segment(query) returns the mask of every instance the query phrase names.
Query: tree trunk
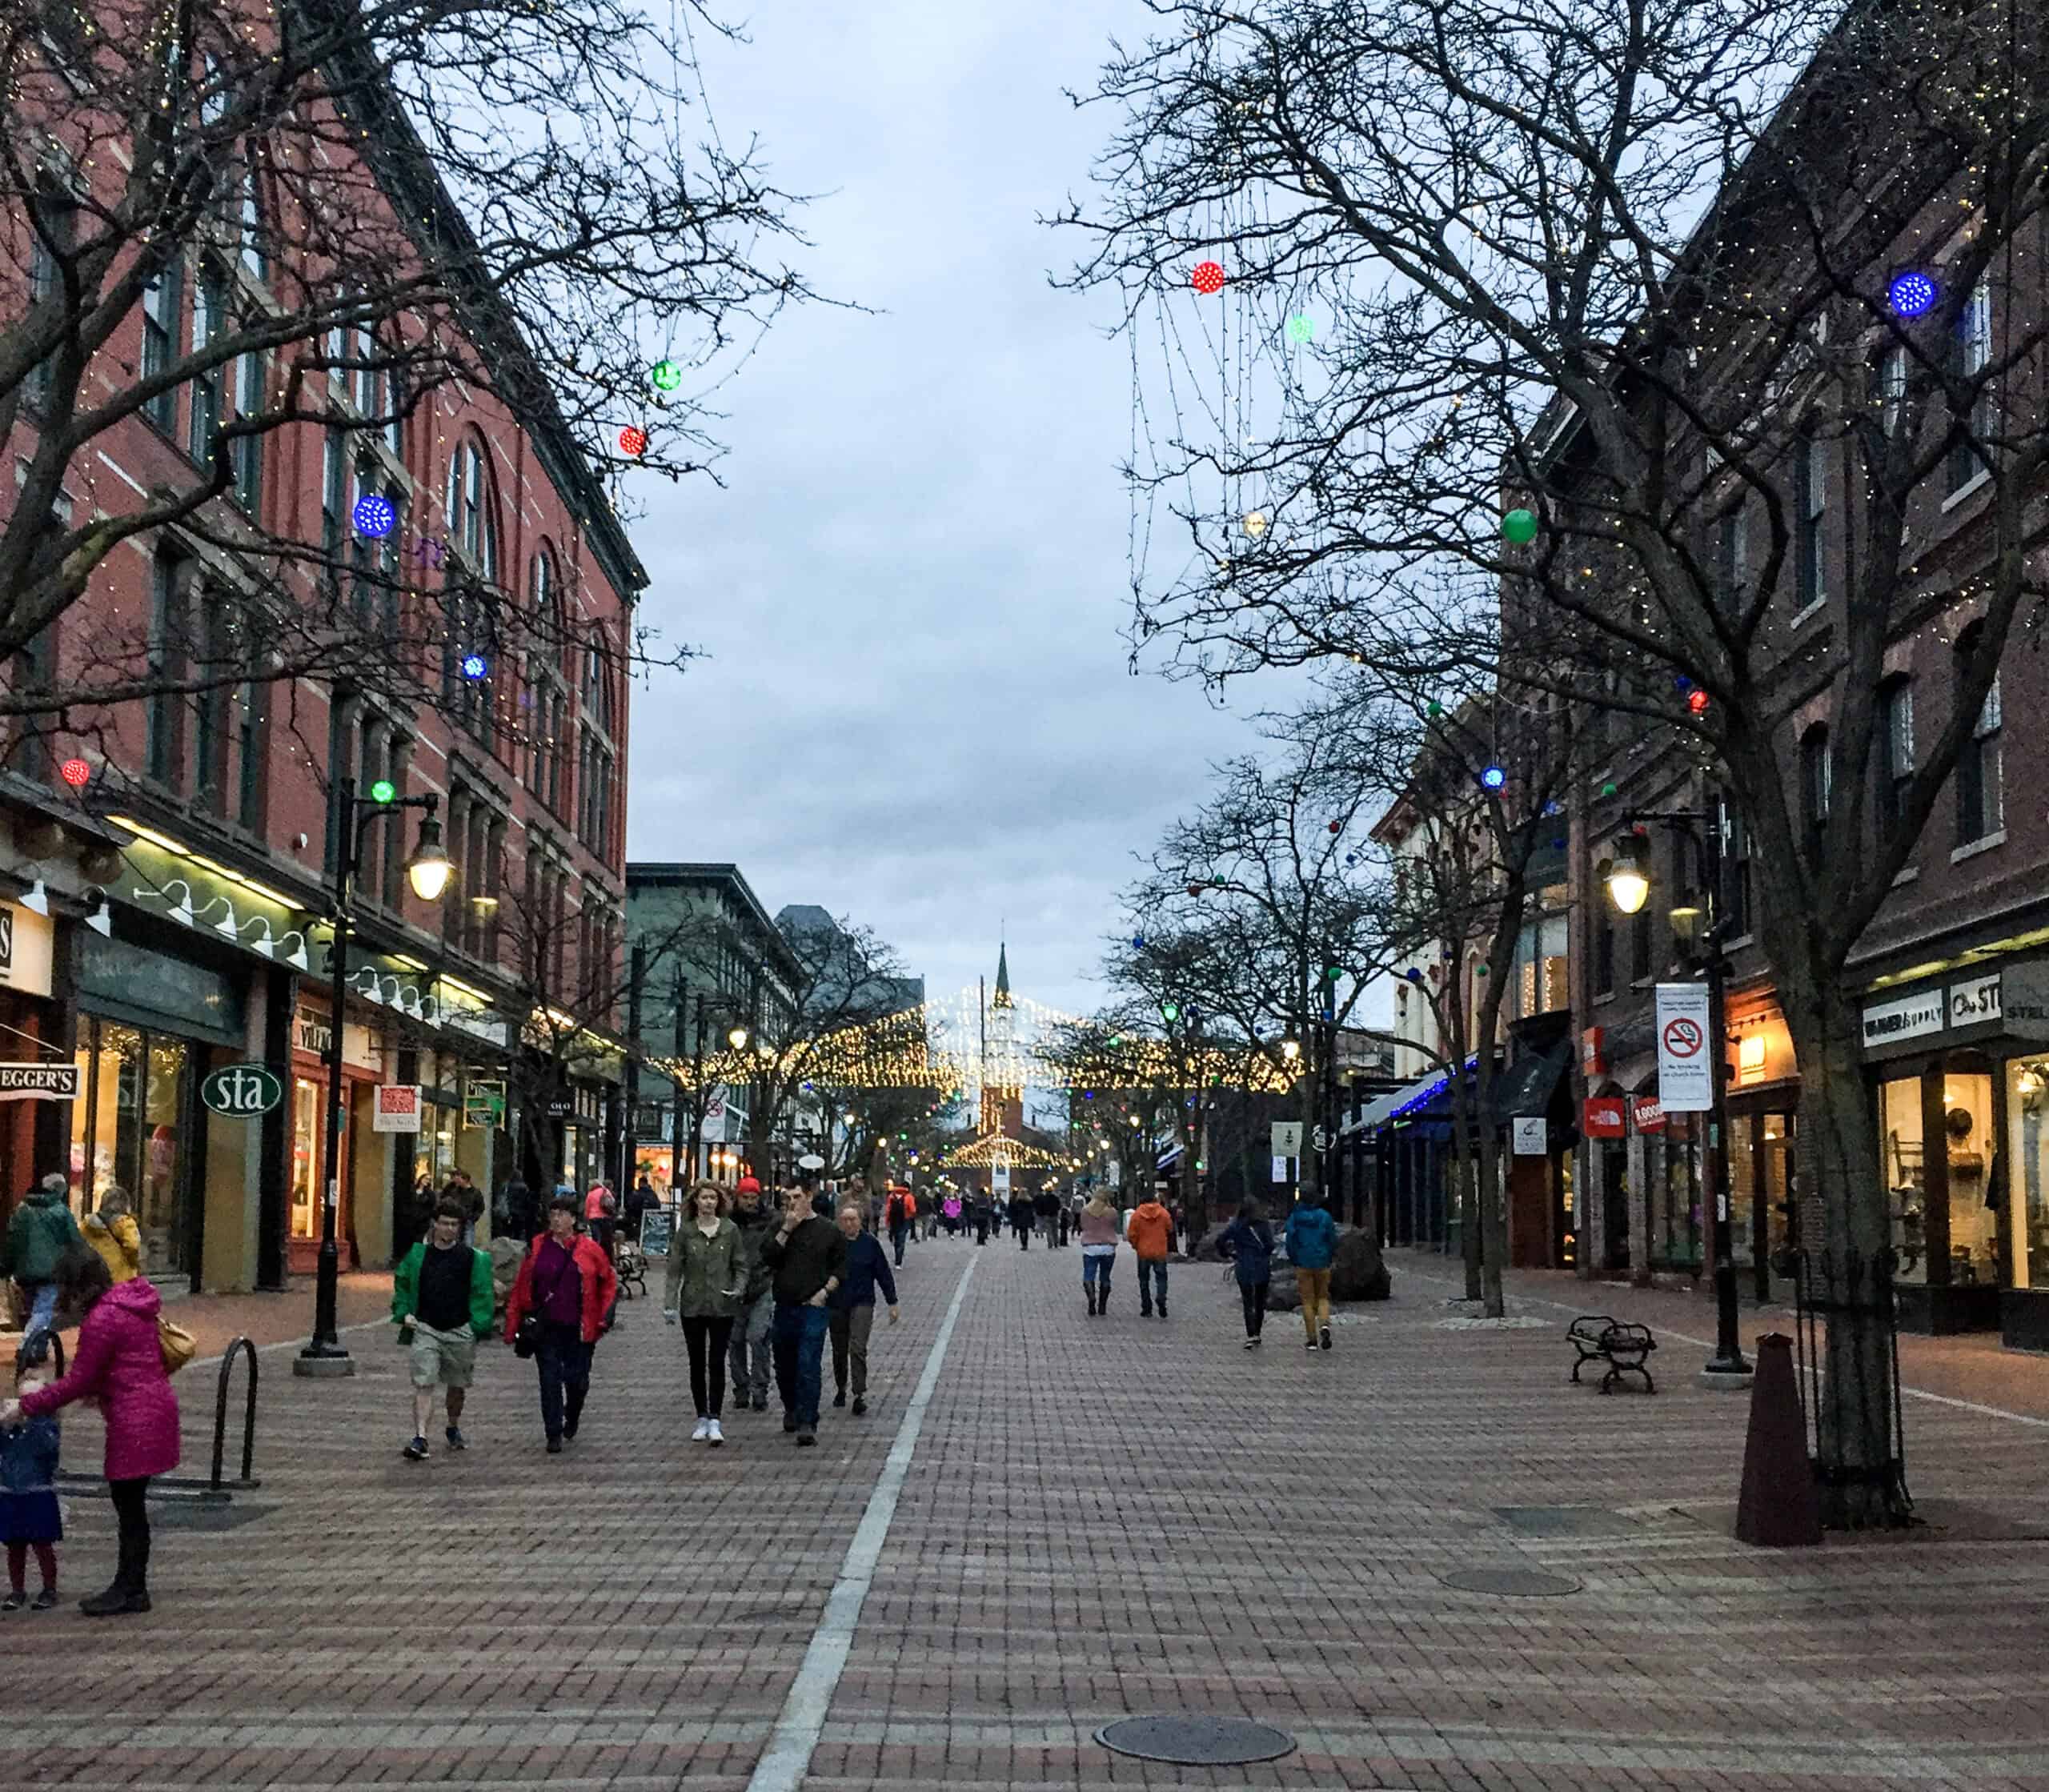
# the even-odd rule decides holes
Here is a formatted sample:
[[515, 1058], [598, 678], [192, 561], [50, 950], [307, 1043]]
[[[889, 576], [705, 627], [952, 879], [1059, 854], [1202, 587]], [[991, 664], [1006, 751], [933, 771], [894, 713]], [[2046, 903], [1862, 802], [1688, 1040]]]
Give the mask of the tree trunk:
[[1852, 1529], [1902, 1521], [1907, 1507], [1895, 1391], [1891, 1222], [1876, 1125], [1863, 1075], [1858, 1011], [1836, 976], [1803, 975], [1782, 980], [1779, 993], [1802, 1077], [1798, 1172], [1794, 1233], [1806, 1303], [1818, 1317], [1822, 1375], [1815, 1422], [1823, 1520], [1830, 1528]]
[[[1484, 1119], [1474, 1129], [1473, 1151], [1477, 1189], [1475, 1238], [1479, 1268], [1479, 1295], [1486, 1316], [1496, 1319], [1505, 1316], [1503, 1277], [1506, 1237], [1505, 1196], [1496, 1129]], [[1492, 1113], [1492, 1082], [1483, 1049], [1477, 1067], [1476, 1105], [1482, 1116]], [[1476, 1253], [1469, 1252], [1469, 1266]]]
[[1450, 1188], [1448, 1192], [1460, 1217], [1462, 1252], [1465, 1271], [1465, 1299], [1477, 1301], [1482, 1298], [1482, 1255], [1472, 1128], [1467, 1112], [1461, 1057], [1452, 1070], [1452, 1154], [1450, 1167]]

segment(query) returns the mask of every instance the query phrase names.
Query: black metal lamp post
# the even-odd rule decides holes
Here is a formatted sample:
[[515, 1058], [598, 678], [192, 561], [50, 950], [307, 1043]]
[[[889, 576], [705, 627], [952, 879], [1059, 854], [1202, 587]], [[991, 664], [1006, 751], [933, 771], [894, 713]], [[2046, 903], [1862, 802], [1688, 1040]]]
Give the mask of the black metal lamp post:
[[347, 967], [355, 879], [359, 866], [364, 829], [370, 822], [412, 808], [423, 812], [418, 838], [405, 868], [413, 892], [423, 901], [439, 902], [455, 869], [442, 844], [436, 795], [399, 797], [391, 783], [379, 780], [366, 796], [358, 797], [355, 780], [344, 777], [335, 787], [336, 812], [340, 820], [334, 895], [333, 941], [330, 962], [331, 1019], [323, 1165], [325, 1173], [321, 1238], [317, 1261], [315, 1313], [311, 1338], [294, 1361], [295, 1373], [308, 1376], [345, 1376], [353, 1373], [354, 1362], [339, 1340], [337, 1318], [339, 1258], [337, 1236], [344, 1053]]
[[1736, 1276], [1733, 1257], [1727, 1142], [1726, 1084], [1726, 982], [1729, 968], [1718, 900], [1721, 831], [1720, 816], [1706, 811], [1637, 812], [1623, 818], [1626, 828], [1605, 876], [1610, 900], [1625, 916], [1640, 912], [1650, 895], [1650, 882], [1640, 827], [1654, 823], [1688, 840], [1694, 851], [1704, 914], [1699, 942], [1708, 992], [1710, 1089], [1709, 1156], [1717, 1333], [1714, 1354], [1703, 1368], [1704, 1378], [1736, 1386], [1754, 1373], [1741, 1348]]

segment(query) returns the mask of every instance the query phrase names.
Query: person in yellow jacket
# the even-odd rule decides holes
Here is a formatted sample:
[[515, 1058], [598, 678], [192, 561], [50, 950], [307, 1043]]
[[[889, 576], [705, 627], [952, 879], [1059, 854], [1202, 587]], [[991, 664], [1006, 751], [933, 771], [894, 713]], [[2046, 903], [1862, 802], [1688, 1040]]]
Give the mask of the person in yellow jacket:
[[106, 1264], [114, 1284], [119, 1285], [137, 1277], [142, 1271], [142, 1249], [138, 1226], [132, 1214], [130, 1197], [119, 1185], [110, 1185], [103, 1193], [98, 1211], [84, 1220], [80, 1229], [85, 1239]]

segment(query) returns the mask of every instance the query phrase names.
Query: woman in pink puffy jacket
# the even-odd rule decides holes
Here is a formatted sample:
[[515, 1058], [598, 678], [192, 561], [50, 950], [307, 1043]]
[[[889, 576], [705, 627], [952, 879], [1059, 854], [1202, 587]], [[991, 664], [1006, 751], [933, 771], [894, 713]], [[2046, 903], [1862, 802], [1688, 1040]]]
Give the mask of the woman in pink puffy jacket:
[[105, 1592], [81, 1602], [80, 1611], [93, 1618], [146, 1612], [151, 1608], [146, 1586], [150, 1537], [145, 1499], [150, 1479], [174, 1469], [181, 1454], [178, 1405], [163, 1364], [158, 1322], [162, 1301], [154, 1285], [140, 1277], [115, 1286], [104, 1260], [90, 1252], [75, 1252], [61, 1263], [57, 1276], [60, 1309], [83, 1313], [70, 1372], [57, 1381], [0, 1406], [0, 1423], [45, 1417], [79, 1399], [93, 1398], [99, 1403], [106, 1427], [104, 1468], [118, 1524], [118, 1564], [113, 1583]]

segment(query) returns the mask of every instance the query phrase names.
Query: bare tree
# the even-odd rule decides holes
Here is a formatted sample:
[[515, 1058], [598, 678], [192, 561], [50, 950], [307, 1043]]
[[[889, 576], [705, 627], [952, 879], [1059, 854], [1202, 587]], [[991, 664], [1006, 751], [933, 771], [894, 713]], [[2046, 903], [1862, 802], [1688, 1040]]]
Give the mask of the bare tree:
[[[1890, 1223], [1846, 963], [1912, 852], [1992, 690], [2013, 620], [2041, 596], [2043, 310], [2019, 248], [2042, 214], [2049, 148], [2043, 14], [2019, 4], [1758, 4], [1645, 11], [1564, 0], [1307, 0], [1281, 9], [1217, 0], [1153, 0], [1159, 31], [1105, 70], [1099, 95], [1124, 114], [1104, 162], [1104, 203], [1069, 220], [1095, 239], [1077, 278], [1124, 287], [1133, 319], [1201, 258], [1221, 258], [1268, 403], [1257, 424], [1187, 415], [1137, 477], [1143, 495], [1172, 503], [1198, 549], [1185, 572], [1140, 580], [1137, 635], [1205, 676], [1337, 655], [1404, 667], [1421, 684], [1454, 663], [1495, 665], [1503, 583], [1516, 609], [1506, 643], [1565, 696], [1594, 696], [1710, 755], [1754, 839], [1758, 924], [1802, 1075], [1802, 1156], [1816, 1184], [1818, 1296], [1831, 1307], [1820, 1446], [1832, 1522], [1882, 1521], [1902, 1509], [1884, 1301]], [[1953, 707], [1882, 802], [1869, 796], [1885, 738], [1879, 690], [1889, 647], [1919, 621], [1941, 617], [1959, 633]], [[1824, 826], [1801, 804], [1801, 742], [1818, 705], [1830, 712], [1810, 779], [1835, 795]], [[1510, 505], [1540, 524], [1530, 547], [1505, 546], [1498, 531]], [[1943, 520], [1967, 485], [1971, 527], [1959, 537]], [[1447, 655], [1446, 622], [1466, 625], [1466, 648]]]
[[[156, 691], [199, 692], [336, 671], [403, 698], [442, 698], [445, 655], [512, 651], [550, 627], [546, 615], [507, 615], [494, 546], [467, 525], [475, 496], [451, 484], [439, 523], [395, 452], [400, 428], [434, 429], [443, 400], [484, 393], [528, 427], [571, 506], [593, 527], [610, 524], [613, 502], [584, 457], [685, 475], [715, 459], [709, 393], [736, 354], [804, 283], [772, 258], [792, 202], [762, 178], [752, 148], [728, 152], [702, 96], [688, 31], [721, 30], [696, 0], [683, 0], [666, 32], [624, 0], [291, 0], [269, 13], [197, 7], [186, 0], [63, 0], [10, 6], [0, 26], [9, 75], [0, 122], [0, 440], [17, 472], [0, 535], [0, 655], [15, 662], [0, 713], [67, 719]], [[182, 639], [98, 603], [59, 668], [18, 659], [80, 604], [117, 551], [170, 529], [231, 569]], [[317, 456], [329, 431], [344, 438], [351, 472], [397, 515], [381, 543], [329, 516], [315, 529], [259, 490], [263, 456], [301, 441]], [[137, 442], [146, 451], [126, 483], [99, 475], [102, 455]]]

